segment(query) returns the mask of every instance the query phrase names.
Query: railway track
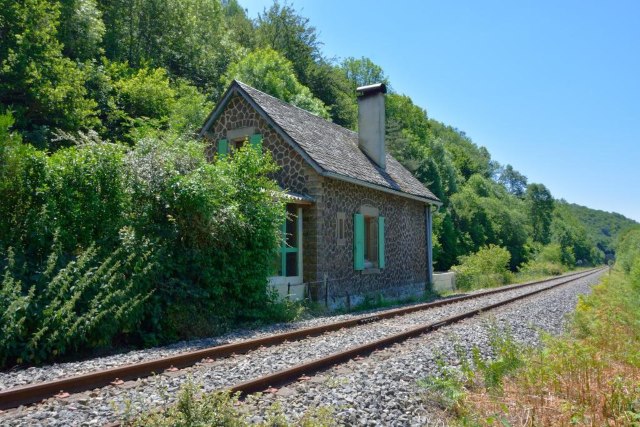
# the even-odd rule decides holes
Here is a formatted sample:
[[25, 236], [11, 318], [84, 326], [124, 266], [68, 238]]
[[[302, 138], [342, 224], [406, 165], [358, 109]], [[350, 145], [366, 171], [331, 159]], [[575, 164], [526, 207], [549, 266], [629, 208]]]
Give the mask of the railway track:
[[358, 356], [363, 356], [373, 351], [475, 315], [480, 312], [489, 310], [599, 272], [601, 268], [588, 271], [576, 273], [550, 279], [505, 287], [491, 290], [388, 311], [347, 320], [246, 341], [199, 350], [165, 358], [98, 371], [72, 377], [12, 388], [0, 392], [0, 409], [7, 409], [28, 404], [36, 403], [60, 393], [64, 394], [91, 390], [113, 384], [117, 385], [127, 380], [141, 378], [166, 371], [191, 366], [206, 360], [208, 364], [216, 360], [262, 348], [319, 336], [328, 333], [370, 324], [397, 317], [511, 291], [522, 289], [551, 282], [557, 282], [519, 295], [420, 325], [322, 357], [317, 358], [246, 381], [242, 381], [228, 388], [243, 394], [247, 394], [292, 381], [303, 375], [307, 375]]

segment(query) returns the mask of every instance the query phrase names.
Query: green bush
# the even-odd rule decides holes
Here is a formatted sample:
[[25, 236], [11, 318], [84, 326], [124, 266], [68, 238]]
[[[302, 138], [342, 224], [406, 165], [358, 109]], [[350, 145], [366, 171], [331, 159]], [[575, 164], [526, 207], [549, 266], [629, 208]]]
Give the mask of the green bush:
[[[25, 144], [10, 131], [11, 116], [0, 116], [0, 198], [9, 202], [0, 206], [0, 269], [4, 270], [1, 330], [5, 331], [0, 348], [0, 364], [15, 361], [43, 361], [72, 350], [82, 351], [122, 341], [150, 344], [173, 339], [214, 334], [239, 321], [280, 320], [297, 312], [275, 302], [267, 281], [280, 239], [279, 230], [286, 212], [277, 185], [268, 176], [277, 170], [272, 159], [248, 146], [228, 158], [211, 163], [206, 160], [204, 144], [181, 136], [147, 137], [131, 147], [101, 142], [95, 135], [63, 136], [76, 144], [49, 155]], [[122, 313], [117, 314], [111, 304], [121, 304]]]
[[635, 228], [630, 230], [621, 236], [617, 244], [617, 255], [616, 266], [622, 269], [623, 272], [630, 273], [634, 265], [640, 257], [640, 229]]
[[554, 243], [542, 247], [539, 252], [535, 255], [534, 259], [527, 262], [520, 269], [520, 273], [530, 276], [549, 276], [560, 275], [567, 271], [567, 267], [563, 263], [563, 253], [562, 248], [558, 243]]
[[510, 254], [507, 249], [494, 245], [490, 245], [482, 248], [474, 254], [459, 257], [459, 265], [452, 267], [452, 270], [456, 272], [456, 284], [459, 289], [466, 290], [476, 289], [503, 285], [510, 282], [511, 278], [511, 274], [508, 269], [510, 258]]
[[45, 270], [33, 280], [22, 279], [24, 271], [15, 261], [12, 249], [8, 254], [8, 261], [0, 287], [0, 366], [10, 363], [39, 362], [68, 353], [81, 351], [87, 348], [105, 347], [112, 343], [115, 337], [133, 333], [142, 320], [145, 309], [144, 304], [152, 292], [151, 277], [156, 268], [153, 249], [148, 243], [125, 240], [111, 253], [105, 254], [98, 248], [91, 246], [76, 259], [60, 267], [60, 246], [55, 242], [46, 264], [41, 267]]

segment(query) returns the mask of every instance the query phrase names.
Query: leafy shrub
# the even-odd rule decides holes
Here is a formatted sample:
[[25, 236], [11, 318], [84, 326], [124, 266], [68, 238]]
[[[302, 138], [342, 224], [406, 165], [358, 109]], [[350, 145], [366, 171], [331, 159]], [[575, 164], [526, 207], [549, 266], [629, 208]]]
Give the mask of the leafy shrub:
[[476, 368], [482, 376], [484, 387], [490, 390], [501, 391], [504, 378], [518, 369], [524, 362], [522, 355], [522, 349], [516, 342], [510, 329], [509, 328], [501, 329], [494, 325], [489, 326], [489, 342], [493, 353], [493, 358], [485, 361], [481, 356], [478, 347], [473, 348], [473, 360]]
[[170, 114], [175, 93], [170, 84], [165, 70], [160, 68], [154, 69], [141, 68], [130, 76], [121, 79], [115, 82], [115, 88], [118, 95], [118, 102], [123, 110], [127, 111], [132, 117], [145, 117], [159, 119], [165, 118]]
[[526, 263], [520, 268], [520, 272], [526, 275], [535, 276], [549, 276], [560, 275], [567, 271], [566, 266], [562, 263], [563, 259], [562, 247], [558, 243], [554, 243], [545, 246], [535, 255], [534, 259]]
[[461, 404], [465, 396], [465, 375], [454, 368], [446, 365], [442, 358], [438, 358], [436, 362], [438, 373], [419, 380], [416, 383], [425, 390], [426, 396], [430, 401], [434, 401], [444, 409], [451, 411], [455, 414], [459, 414], [462, 410]]
[[101, 254], [98, 248], [91, 246], [77, 258], [60, 267], [60, 246], [55, 242], [42, 273], [34, 280], [23, 279], [20, 266], [16, 264], [12, 249], [9, 253], [9, 258], [0, 287], [0, 327], [2, 331], [0, 338], [0, 366], [8, 363], [39, 362], [71, 352], [77, 352], [87, 348], [107, 347], [115, 337], [133, 333], [142, 320], [145, 302], [151, 294], [151, 274], [156, 268], [153, 250], [147, 243], [124, 240], [111, 254]]
[[251, 414], [248, 407], [240, 404], [239, 395], [225, 392], [204, 393], [201, 386], [195, 385], [190, 378], [180, 389], [176, 404], [163, 411], [153, 411], [137, 417], [130, 413], [124, 413], [123, 425], [132, 427], [141, 426], [161, 427], [165, 426], [180, 427], [205, 426], [240, 427], [255, 425], [266, 427], [272, 426], [287, 427], [291, 426], [310, 427], [329, 427], [338, 425], [330, 407], [312, 408], [308, 410], [292, 423], [288, 421], [281, 407], [277, 402], [266, 408], [266, 415], [265, 420], [257, 424], [249, 421]]
[[466, 256], [461, 256], [459, 259], [460, 264], [451, 268], [456, 272], [456, 283], [459, 289], [467, 290], [497, 286], [509, 283], [511, 275], [508, 269], [510, 258], [510, 253], [504, 248], [493, 245], [489, 245], [480, 249], [476, 253]]
[[111, 140], [133, 143], [147, 136], [158, 136], [167, 131], [178, 134], [193, 133], [204, 121], [212, 105], [196, 87], [181, 79], [171, 80], [165, 69], [144, 67], [137, 69], [131, 67], [126, 63], [114, 62], [103, 59], [100, 64], [90, 63], [85, 64], [88, 89], [92, 97], [98, 101], [99, 116], [103, 125], [96, 129], [102, 137]]
[[[9, 131], [11, 116], [0, 116], [0, 197], [10, 203], [0, 205], [0, 268], [4, 270], [2, 310], [6, 311], [0, 326], [5, 332], [0, 352], [0, 361], [42, 361], [73, 350], [78, 352], [123, 340], [151, 344], [171, 339], [216, 334], [238, 321], [282, 320], [297, 313], [297, 307], [275, 303], [267, 281], [280, 238], [279, 232], [285, 213], [278, 186], [268, 176], [277, 170], [272, 159], [248, 146], [236, 152], [234, 156], [211, 163], [206, 160], [204, 144], [179, 136], [147, 137], [132, 148], [100, 141], [95, 135], [62, 136], [76, 143], [49, 156], [26, 144]], [[113, 312], [118, 303], [123, 313]], [[142, 279], [132, 282], [133, 275]], [[95, 329], [98, 320], [103, 327]], [[105, 302], [97, 305], [98, 297]]]
[[635, 228], [620, 236], [617, 246], [617, 255], [616, 266], [626, 273], [630, 273], [634, 265], [640, 257], [640, 229]]
[[[204, 147], [201, 143], [182, 140], [163, 140], [148, 139], [139, 142], [126, 159], [132, 196], [137, 202], [133, 209], [136, 227], [159, 237], [168, 252], [163, 264], [162, 294], [173, 306], [169, 312], [173, 313], [166, 321], [178, 323], [166, 325], [168, 330], [182, 337], [195, 327], [204, 332], [208, 326], [212, 332], [218, 331], [224, 319], [254, 319], [261, 316], [272, 299], [268, 291], [267, 280], [272, 260], [279, 241], [278, 227], [284, 219], [283, 204], [273, 197], [279, 193], [276, 184], [268, 178], [267, 174], [275, 171], [275, 165], [269, 156], [258, 154], [250, 145], [238, 151], [230, 158], [208, 164], [203, 154]], [[183, 317], [180, 312], [191, 312], [195, 300], [204, 315], [191, 319]], [[216, 320], [204, 313], [215, 313]]]

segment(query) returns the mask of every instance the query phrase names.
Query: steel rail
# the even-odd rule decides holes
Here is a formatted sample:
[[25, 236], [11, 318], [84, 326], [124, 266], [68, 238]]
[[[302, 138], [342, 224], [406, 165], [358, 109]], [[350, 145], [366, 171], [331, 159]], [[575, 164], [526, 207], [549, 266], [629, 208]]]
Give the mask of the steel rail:
[[385, 312], [298, 330], [203, 349], [152, 360], [110, 368], [64, 378], [16, 387], [0, 391], [0, 411], [24, 405], [33, 404], [54, 396], [62, 391], [69, 393], [76, 393], [106, 386], [116, 382], [138, 379], [161, 373], [169, 369], [192, 366], [204, 359], [217, 359], [248, 352], [259, 348], [277, 345], [285, 342], [296, 341], [330, 332], [361, 325], [415, 312], [516, 289], [527, 287], [559, 279], [573, 277], [563, 284], [594, 273], [600, 269], [586, 270], [552, 278], [503, 287], [481, 292], [443, 299], [438, 301], [385, 311]]
[[583, 276], [574, 278], [492, 304], [460, 314], [452, 316], [426, 324], [355, 347], [304, 363], [270, 374], [234, 385], [228, 389], [233, 393], [239, 393], [242, 397], [252, 393], [264, 391], [270, 388], [293, 382], [300, 377], [313, 374], [357, 357], [367, 355], [375, 351], [423, 334], [434, 331], [443, 327], [511, 303], [577, 280], [582, 277], [597, 273], [603, 269], [592, 270]]

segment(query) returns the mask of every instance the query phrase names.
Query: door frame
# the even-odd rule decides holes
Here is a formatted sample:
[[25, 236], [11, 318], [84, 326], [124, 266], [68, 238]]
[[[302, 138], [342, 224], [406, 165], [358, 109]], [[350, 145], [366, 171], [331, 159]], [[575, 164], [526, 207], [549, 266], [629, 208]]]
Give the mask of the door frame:
[[[287, 297], [289, 290], [293, 299], [300, 299], [304, 298], [304, 287], [302, 286], [303, 280], [303, 222], [302, 207], [297, 206], [297, 217], [296, 221], [297, 233], [297, 268], [298, 276], [275, 276], [269, 277], [269, 284], [276, 289], [281, 297]], [[284, 266], [286, 251], [286, 249], [281, 251], [283, 266]], [[295, 285], [293, 288], [289, 289], [289, 285]], [[286, 233], [286, 226], [283, 226], [283, 229]], [[286, 242], [286, 238], [283, 234], [283, 238]], [[283, 268], [283, 274], [285, 271]]]

